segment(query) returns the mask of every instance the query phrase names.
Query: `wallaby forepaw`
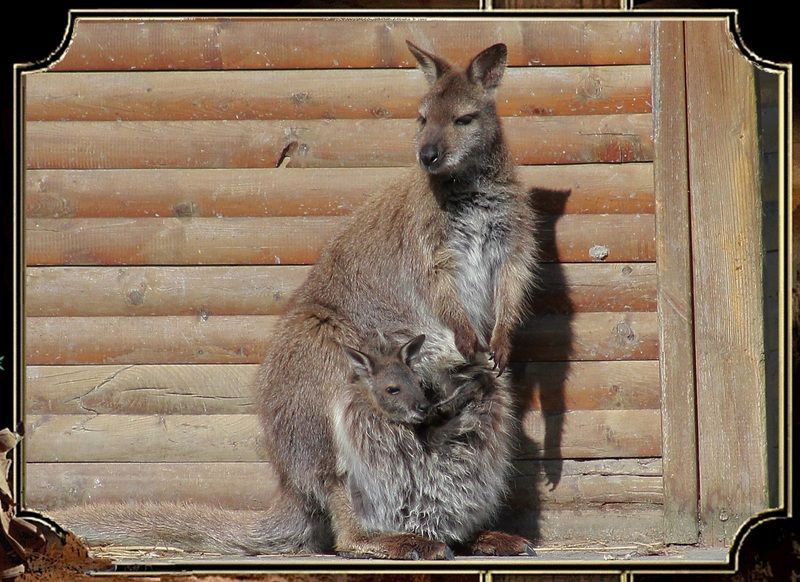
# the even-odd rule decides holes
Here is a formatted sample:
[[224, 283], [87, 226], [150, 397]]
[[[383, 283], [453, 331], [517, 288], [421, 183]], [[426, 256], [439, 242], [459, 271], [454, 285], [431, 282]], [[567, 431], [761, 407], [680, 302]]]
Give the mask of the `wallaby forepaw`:
[[525, 555], [532, 556], [536, 555], [531, 542], [525, 538], [516, 535], [493, 531], [485, 531], [480, 533], [476, 539], [472, 544], [471, 551], [472, 555], [493, 556], [510, 556]]
[[490, 343], [490, 359], [494, 362], [493, 369], [497, 371], [497, 375], [500, 376], [506, 368], [510, 357], [511, 347], [510, 342], [506, 339], [501, 339], [497, 336], [495, 336]]

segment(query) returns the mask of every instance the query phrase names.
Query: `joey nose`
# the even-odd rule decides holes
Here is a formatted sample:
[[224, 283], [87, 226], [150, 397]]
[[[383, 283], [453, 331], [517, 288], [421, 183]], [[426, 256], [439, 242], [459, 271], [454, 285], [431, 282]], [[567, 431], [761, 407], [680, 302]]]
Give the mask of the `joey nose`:
[[424, 403], [418, 403], [416, 406], [416, 411], [423, 414], [427, 412], [430, 408], [430, 404], [426, 402]]
[[420, 150], [419, 155], [421, 163], [427, 168], [435, 164], [439, 159], [440, 155], [437, 146], [430, 144], [428, 144], [423, 146]]

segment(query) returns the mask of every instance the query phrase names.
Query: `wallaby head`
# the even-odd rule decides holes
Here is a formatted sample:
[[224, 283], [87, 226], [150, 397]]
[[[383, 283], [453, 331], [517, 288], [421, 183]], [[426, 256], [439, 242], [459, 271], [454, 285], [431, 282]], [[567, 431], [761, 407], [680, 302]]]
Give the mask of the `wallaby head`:
[[418, 129], [416, 139], [417, 157], [422, 168], [432, 175], [446, 177], [467, 173], [486, 161], [487, 155], [491, 155], [494, 148], [501, 147], [501, 128], [495, 105], [495, 91], [501, 81], [506, 65], [507, 49], [505, 44], [495, 44], [475, 56], [464, 71], [453, 66], [439, 57], [424, 51], [407, 40], [407, 45], [417, 61], [430, 87], [419, 106]]
[[431, 405], [424, 393], [420, 378], [411, 367], [418, 359], [420, 350], [425, 339], [425, 335], [420, 335], [400, 346], [368, 346], [361, 351], [348, 346], [342, 346], [351, 363], [356, 383], [363, 387], [368, 397], [375, 407], [391, 421], [410, 424], [418, 424], [424, 420]]

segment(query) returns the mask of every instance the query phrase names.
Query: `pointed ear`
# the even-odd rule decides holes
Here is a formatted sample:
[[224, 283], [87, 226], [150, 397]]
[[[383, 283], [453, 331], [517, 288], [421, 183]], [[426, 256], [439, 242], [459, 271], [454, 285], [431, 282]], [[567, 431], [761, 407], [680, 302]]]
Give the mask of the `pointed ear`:
[[403, 345], [400, 349], [400, 358], [409, 366], [418, 359], [420, 350], [426, 338], [425, 334], [421, 334]]
[[407, 46], [418, 62], [420, 67], [424, 74], [427, 81], [431, 86], [441, 76], [450, 69], [450, 65], [442, 59], [419, 48], [406, 39]]
[[359, 377], [367, 377], [372, 375], [374, 369], [374, 365], [371, 359], [368, 355], [353, 348], [343, 345], [343, 350], [350, 360], [354, 371]]
[[505, 44], [500, 43], [492, 46], [479, 53], [472, 61], [467, 69], [469, 78], [474, 83], [480, 84], [487, 90], [496, 88], [501, 82], [505, 68], [507, 59], [507, 48]]

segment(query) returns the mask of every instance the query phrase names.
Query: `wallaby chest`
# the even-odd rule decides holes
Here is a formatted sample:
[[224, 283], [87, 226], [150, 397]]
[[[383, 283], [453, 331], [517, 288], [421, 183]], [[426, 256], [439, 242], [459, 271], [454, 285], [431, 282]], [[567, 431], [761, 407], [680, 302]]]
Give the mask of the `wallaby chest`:
[[455, 276], [459, 296], [474, 326], [488, 339], [494, 323], [494, 291], [498, 271], [508, 255], [508, 234], [510, 230], [509, 205], [503, 196], [489, 192], [471, 191], [449, 196], [445, 204], [448, 220], [448, 235], [446, 243], [455, 260]]

